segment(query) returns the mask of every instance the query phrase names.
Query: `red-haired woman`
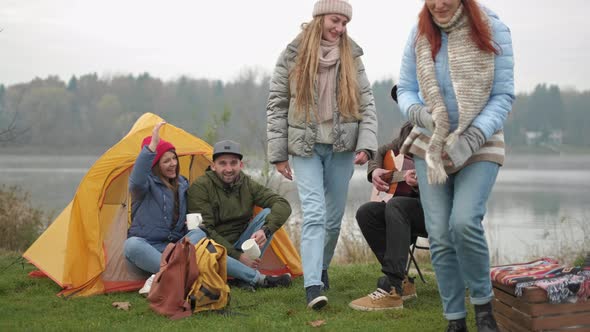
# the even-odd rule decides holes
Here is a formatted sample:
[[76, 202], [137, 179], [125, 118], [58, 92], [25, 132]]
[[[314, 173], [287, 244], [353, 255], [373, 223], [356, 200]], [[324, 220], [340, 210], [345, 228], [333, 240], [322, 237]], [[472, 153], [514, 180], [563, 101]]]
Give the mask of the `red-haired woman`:
[[496, 331], [497, 327], [492, 311], [491, 302], [493, 295], [489, 271], [489, 253], [482, 222], [486, 209], [486, 204], [504, 157], [503, 123], [511, 109], [514, 100], [513, 59], [510, 31], [499, 19], [497, 15], [473, 0], [426, 0], [416, 27], [409, 38], [402, 61], [398, 97], [401, 111], [416, 127], [405, 142], [402, 151], [413, 153], [430, 244], [432, 261], [436, 274], [445, 317], [449, 322], [448, 331], [466, 331], [465, 287], [469, 288], [470, 302], [475, 305], [476, 323], [479, 331]]

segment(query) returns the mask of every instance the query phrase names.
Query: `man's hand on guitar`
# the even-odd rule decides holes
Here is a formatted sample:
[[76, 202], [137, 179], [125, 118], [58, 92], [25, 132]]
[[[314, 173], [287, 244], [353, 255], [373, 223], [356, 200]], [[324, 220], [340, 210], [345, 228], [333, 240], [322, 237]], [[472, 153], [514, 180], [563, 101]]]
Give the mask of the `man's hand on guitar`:
[[392, 172], [381, 168], [376, 168], [372, 173], [372, 183], [375, 188], [379, 191], [385, 192], [388, 191], [389, 187], [389, 183], [385, 180], [391, 173]]
[[417, 177], [415, 168], [413, 169], [405, 172], [404, 176], [404, 180], [409, 186], [413, 187], [417, 187], [418, 185]]

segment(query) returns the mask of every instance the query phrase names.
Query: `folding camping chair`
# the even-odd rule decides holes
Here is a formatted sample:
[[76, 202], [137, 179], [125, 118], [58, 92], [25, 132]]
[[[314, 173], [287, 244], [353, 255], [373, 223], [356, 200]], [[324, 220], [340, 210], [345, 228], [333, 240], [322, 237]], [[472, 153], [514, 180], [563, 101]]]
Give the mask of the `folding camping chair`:
[[410, 269], [412, 263], [413, 263], [418, 273], [421, 280], [425, 283], [426, 282], [421, 271], [414, 255], [415, 249], [428, 250], [430, 249], [429, 246], [422, 246], [417, 244], [417, 240], [419, 237], [424, 238], [428, 238], [428, 233], [413, 233], [411, 239], [411, 243], [409, 249], [409, 257], [405, 273], [407, 276]]
[[[428, 238], [428, 233], [416, 233], [412, 234], [410, 247], [409, 248], [409, 255], [410, 259], [408, 261], [406, 269], [405, 274], [408, 275], [408, 273], [412, 263], [413, 263], [419, 275], [421, 280], [425, 283], [426, 282], [424, 278], [417, 262], [414, 255], [415, 249], [429, 250], [429, 247], [425, 246], [421, 246], [417, 244], [417, 239], [420, 237], [424, 238]], [[397, 85], [394, 85], [391, 90], [391, 96], [393, 100], [397, 103], [397, 92], [398, 88]]]

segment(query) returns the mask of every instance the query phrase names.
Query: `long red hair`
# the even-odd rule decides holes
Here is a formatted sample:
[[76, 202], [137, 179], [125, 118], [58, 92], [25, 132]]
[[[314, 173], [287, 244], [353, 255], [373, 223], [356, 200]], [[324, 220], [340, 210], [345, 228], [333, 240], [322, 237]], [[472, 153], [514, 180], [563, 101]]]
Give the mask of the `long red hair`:
[[[471, 38], [481, 51], [499, 54], [499, 49], [494, 46], [494, 42], [492, 38], [492, 33], [489, 26], [483, 19], [483, 14], [475, 0], [462, 0], [464, 11], [468, 18], [471, 30]], [[434, 21], [425, 2], [419, 15], [418, 22], [418, 29], [417, 38], [422, 35], [426, 37], [431, 46], [432, 56], [434, 60], [441, 47], [441, 31]]]

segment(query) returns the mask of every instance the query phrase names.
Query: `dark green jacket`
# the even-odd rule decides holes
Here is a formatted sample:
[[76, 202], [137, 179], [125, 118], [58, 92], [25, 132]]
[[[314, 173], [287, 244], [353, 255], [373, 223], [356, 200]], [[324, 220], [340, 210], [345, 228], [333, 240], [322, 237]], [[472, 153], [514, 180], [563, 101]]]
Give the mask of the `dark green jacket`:
[[238, 180], [232, 185], [225, 185], [212, 170], [207, 170], [205, 174], [195, 180], [188, 190], [188, 213], [201, 213], [203, 220], [201, 227], [207, 231], [210, 238], [223, 245], [228, 251], [229, 256], [238, 259], [242, 252], [232, 246], [245, 230], [253, 215], [254, 206], [271, 209], [270, 213], [266, 218], [265, 224], [271, 232], [277, 231], [286, 221], [291, 213], [291, 207], [287, 200], [253, 180], [246, 173], [241, 172]]

